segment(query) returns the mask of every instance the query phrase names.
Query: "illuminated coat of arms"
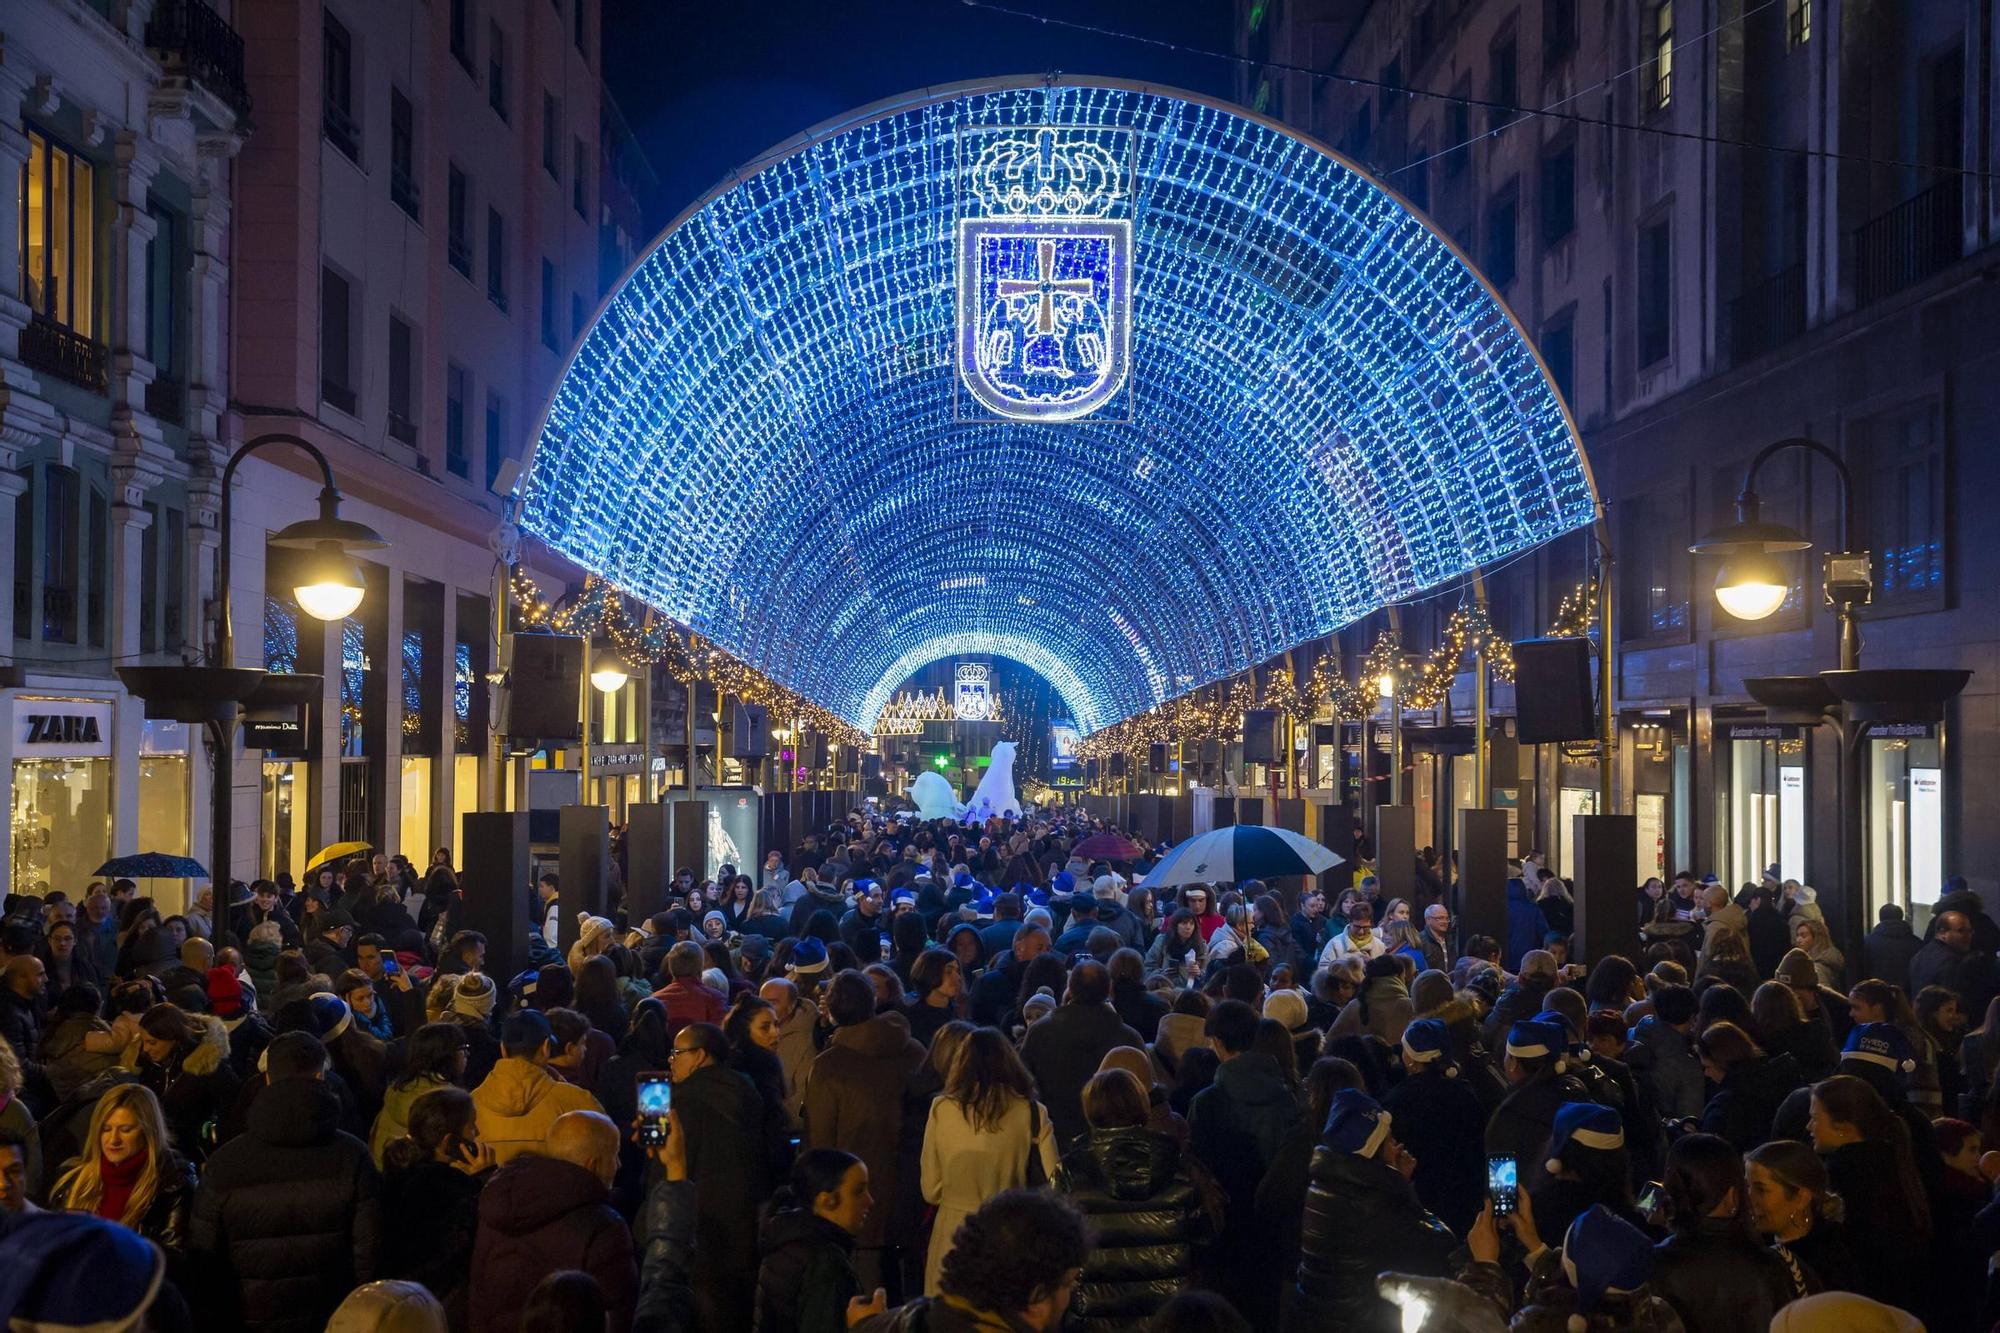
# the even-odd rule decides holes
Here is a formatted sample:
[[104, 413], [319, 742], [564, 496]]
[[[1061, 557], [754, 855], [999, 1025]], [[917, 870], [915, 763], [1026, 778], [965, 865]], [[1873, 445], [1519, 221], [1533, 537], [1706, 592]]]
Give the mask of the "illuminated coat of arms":
[[957, 357], [961, 379], [973, 399], [991, 416], [1032, 421], [1069, 421], [1093, 413], [1122, 390], [1130, 367], [1132, 222], [1120, 214], [1128, 200], [1123, 166], [1098, 132], [1046, 128], [986, 136], [973, 164], [970, 184], [979, 214], [958, 220]]

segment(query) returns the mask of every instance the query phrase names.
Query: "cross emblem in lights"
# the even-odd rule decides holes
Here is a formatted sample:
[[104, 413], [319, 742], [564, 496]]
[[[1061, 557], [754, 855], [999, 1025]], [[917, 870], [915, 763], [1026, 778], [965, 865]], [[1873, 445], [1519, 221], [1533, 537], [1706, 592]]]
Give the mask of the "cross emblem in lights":
[[1036, 330], [1045, 335], [1055, 328], [1057, 296], [1063, 295], [1079, 301], [1091, 298], [1095, 285], [1089, 278], [1059, 279], [1055, 277], [1057, 245], [1052, 239], [1038, 242], [1038, 275], [1028, 279], [1001, 279], [996, 282], [996, 294], [1004, 298], [1037, 297]]

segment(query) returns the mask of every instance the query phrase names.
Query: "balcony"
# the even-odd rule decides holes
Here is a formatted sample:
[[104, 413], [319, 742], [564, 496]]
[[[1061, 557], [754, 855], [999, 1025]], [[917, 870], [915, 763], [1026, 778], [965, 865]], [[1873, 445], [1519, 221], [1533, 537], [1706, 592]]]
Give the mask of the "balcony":
[[1804, 269], [1802, 264], [1795, 264], [1761, 281], [1734, 299], [1731, 304], [1733, 361], [1738, 364], [1745, 363], [1790, 341], [1804, 333], [1806, 314]]
[[108, 347], [40, 315], [35, 315], [19, 335], [19, 353], [21, 361], [32, 369], [100, 394], [108, 391]]
[[145, 410], [158, 421], [178, 426], [185, 426], [185, 408], [186, 390], [182, 383], [168, 379], [156, 379], [146, 384], [144, 398]]
[[1963, 179], [1955, 175], [1924, 190], [1854, 230], [1856, 300], [1863, 306], [1934, 275], [1962, 256], [1961, 216]]
[[348, 110], [331, 101], [325, 101], [323, 105], [323, 133], [326, 139], [352, 161], [359, 165], [359, 124]]
[[145, 42], [169, 73], [184, 74], [228, 104], [241, 116], [249, 112], [250, 102], [244, 70], [244, 42], [234, 28], [204, 0], [161, 0], [146, 24]]
[[414, 221], [421, 221], [421, 190], [410, 170], [405, 166], [392, 166], [390, 176], [390, 190], [392, 201]]

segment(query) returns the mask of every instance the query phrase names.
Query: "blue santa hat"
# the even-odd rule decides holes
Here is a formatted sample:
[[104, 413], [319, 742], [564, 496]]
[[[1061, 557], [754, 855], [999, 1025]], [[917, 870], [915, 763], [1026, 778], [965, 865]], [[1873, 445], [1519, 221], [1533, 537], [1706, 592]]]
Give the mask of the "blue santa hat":
[[10, 1315], [10, 1325], [52, 1330], [76, 1330], [126, 1327], [155, 1302], [165, 1276], [165, 1256], [158, 1247], [129, 1229], [88, 1213], [37, 1211], [0, 1216], [0, 1248], [9, 1258], [0, 1268], [0, 1307]]
[[1580, 1313], [1568, 1322], [1572, 1331], [1588, 1327], [1582, 1316], [1596, 1310], [1607, 1295], [1627, 1295], [1646, 1285], [1653, 1269], [1655, 1250], [1650, 1237], [1600, 1204], [1595, 1204], [1577, 1216], [1567, 1232], [1562, 1249], [1562, 1269], [1575, 1292]]
[[1559, 1021], [1545, 1021], [1541, 1019], [1528, 1019], [1515, 1022], [1509, 1029], [1506, 1040], [1506, 1053], [1518, 1059], [1538, 1059], [1553, 1058], [1556, 1071], [1561, 1072], [1567, 1068], [1565, 1054], [1570, 1043], [1567, 1027]]
[[1066, 897], [1073, 896], [1075, 887], [1075, 875], [1071, 872], [1064, 870], [1056, 872], [1051, 881], [1051, 892], [1053, 897]]
[[1547, 1170], [1552, 1176], [1560, 1170], [1563, 1150], [1572, 1143], [1591, 1150], [1608, 1151], [1622, 1148], [1625, 1142], [1622, 1118], [1616, 1110], [1594, 1102], [1566, 1102], [1558, 1108], [1552, 1123]]
[[952, 885], [956, 888], [967, 888], [974, 886], [974, 880], [969, 871], [959, 871], [952, 876]]
[[989, 918], [993, 915], [995, 902], [997, 896], [991, 888], [982, 887], [976, 895], [970, 904], [978, 917]]
[[817, 974], [825, 970], [829, 961], [825, 943], [816, 937], [808, 936], [799, 939], [792, 952], [789, 970], [793, 976]]
[[1907, 1075], [1915, 1070], [1917, 1062], [1907, 1037], [1893, 1024], [1882, 1022], [1857, 1024], [1849, 1034], [1841, 1057], [1842, 1061], [1858, 1061], [1873, 1064], [1901, 1075]]
[[1051, 895], [1049, 890], [1036, 887], [1029, 887], [1024, 894], [1025, 901], [1032, 907], [1048, 907], [1051, 901]]
[[1447, 1027], [1443, 1021], [1435, 1018], [1415, 1020], [1406, 1027], [1401, 1043], [1406, 1066], [1422, 1065], [1441, 1060], [1443, 1071], [1448, 1077], [1457, 1077], [1458, 1069], [1452, 1058], [1452, 1045]]
[[889, 901], [892, 905], [899, 902], [907, 901], [912, 903], [916, 902], [916, 895], [914, 891], [906, 887], [900, 887], [890, 892]]
[[1342, 1089], [1333, 1099], [1320, 1142], [1331, 1150], [1372, 1158], [1389, 1135], [1392, 1116], [1372, 1097], [1358, 1089]]
[[351, 1025], [352, 1016], [350, 1008], [339, 996], [322, 992], [307, 996], [316, 1033], [323, 1042], [330, 1042], [344, 1034]]

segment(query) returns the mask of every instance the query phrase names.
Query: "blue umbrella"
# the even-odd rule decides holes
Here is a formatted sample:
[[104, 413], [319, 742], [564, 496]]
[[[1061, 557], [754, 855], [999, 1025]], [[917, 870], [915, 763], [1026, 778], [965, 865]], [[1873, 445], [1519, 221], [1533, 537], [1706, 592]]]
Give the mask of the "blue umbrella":
[[114, 858], [104, 863], [92, 874], [117, 878], [164, 878], [171, 879], [208, 878], [208, 872], [199, 862], [191, 858], [175, 856], [154, 852], [143, 852], [138, 854]]
[[1142, 880], [1140, 887], [1162, 888], [1200, 882], [1239, 882], [1246, 879], [1315, 875], [1343, 863], [1339, 855], [1297, 833], [1279, 827], [1238, 825], [1194, 836], [1170, 850]]

